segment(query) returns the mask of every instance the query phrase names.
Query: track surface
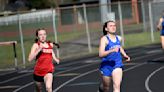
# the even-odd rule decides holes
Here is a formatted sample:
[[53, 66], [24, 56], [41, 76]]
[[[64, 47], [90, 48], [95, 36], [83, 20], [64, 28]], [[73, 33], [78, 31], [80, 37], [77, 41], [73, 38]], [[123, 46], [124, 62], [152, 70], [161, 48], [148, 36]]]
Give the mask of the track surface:
[[[131, 62], [129, 63], [125, 63], [123, 79], [121, 88], [121, 92], [164, 92], [164, 86], [163, 88], [164, 82], [164, 53], [161, 48], [160, 44], [153, 44], [155, 45], [150, 45], [134, 48], [129, 49], [126, 51], [131, 58]], [[98, 69], [101, 61], [99, 57], [97, 56], [93, 57], [91, 57], [78, 60], [74, 60], [66, 62], [62, 62], [60, 65], [56, 65], [56, 70], [54, 74], [53, 91], [54, 92], [97, 92], [98, 88], [98, 87], [101, 82], [100, 74]], [[34, 84], [32, 76], [33, 69], [27, 69], [29, 70], [13, 71], [1, 71], [0, 74], [0, 92], [34, 92]]]

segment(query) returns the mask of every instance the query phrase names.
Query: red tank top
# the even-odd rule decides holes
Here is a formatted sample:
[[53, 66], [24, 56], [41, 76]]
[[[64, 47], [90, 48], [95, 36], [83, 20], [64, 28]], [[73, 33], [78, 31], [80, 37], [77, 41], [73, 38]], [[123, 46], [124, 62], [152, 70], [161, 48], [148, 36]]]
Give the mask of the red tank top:
[[[53, 58], [52, 60], [52, 51], [53, 49], [51, 45], [49, 44], [51, 43], [47, 43], [48, 45], [48, 47], [47, 48], [43, 48], [41, 52], [38, 54], [37, 59], [36, 66], [35, 64], [34, 70], [34, 74], [40, 76], [45, 76], [47, 73], [52, 72], [50, 73], [54, 72], [54, 66], [52, 62]], [[40, 45], [39, 41], [38, 44], [39, 45]]]

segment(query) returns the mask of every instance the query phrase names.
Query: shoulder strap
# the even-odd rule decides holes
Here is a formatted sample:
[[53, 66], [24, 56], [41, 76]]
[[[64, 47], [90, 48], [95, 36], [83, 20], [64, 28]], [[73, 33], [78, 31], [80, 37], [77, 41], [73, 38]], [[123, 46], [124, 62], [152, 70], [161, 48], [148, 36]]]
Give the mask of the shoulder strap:
[[106, 34], [106, 38], [108, 39], [109, 42], [110, 40], [110, 39]]
[[116, 35], [116, 40], [120, 41], [118, 37], [118, 35]]
[[37, 42], [38, 45], [40, 45], [40, 42]]
[[52, 49], [52, 47], [50, 43], [51, 42], [47, 42], [47, 43], [50, 49], [51, 47]]

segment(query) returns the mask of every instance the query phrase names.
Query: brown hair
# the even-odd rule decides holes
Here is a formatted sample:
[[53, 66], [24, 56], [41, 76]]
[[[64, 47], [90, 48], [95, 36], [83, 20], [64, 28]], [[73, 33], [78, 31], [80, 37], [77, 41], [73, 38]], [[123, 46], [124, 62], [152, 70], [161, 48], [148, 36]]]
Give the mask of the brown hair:
[[110, 20], [106, 22], [105, 22], [103, 26], [103, 34], [106, 35], [107, 33], [108, 32], [104, 29], [106, 28], [108, 23], [111, 22], [115, 22]]

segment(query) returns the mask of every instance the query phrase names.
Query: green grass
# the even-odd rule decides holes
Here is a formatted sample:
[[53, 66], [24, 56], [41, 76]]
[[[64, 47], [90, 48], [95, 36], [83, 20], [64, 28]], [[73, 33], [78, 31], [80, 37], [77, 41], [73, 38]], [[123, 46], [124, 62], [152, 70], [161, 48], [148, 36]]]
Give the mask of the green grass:
[[[11, 67], [11, 64], [13, 67], [14, 62], [13, 51], [12, 46], [7, 46], [7, 49], [5, 46], [1, 46], [3, 47], [0, 47], [0, 51], [4, 53], [1, 53], [0, 55], [1, 61], [0, 68]], [[86, 33], [82, 31], [82, 32], [80, 31], [78, 32], [61, 32], [57, 35], [59, 35], [58, 38], [58, 39], [60, 42], [64, 42], [76, 39], [77, 38], [80, 36], [85, 34]], [[32, 35], [28, 36], [24, 36], [24, 45], [26, 58], [27, 60], [28, 55], [32, 45], [34, 42], [35, 37]], [[18, 40], [18, 44], [16, 45], [17, 49], [16, 47], [17, 51], [18, 61], [19, 64], [22, 64], [23, 60], [22, 62], [22, 53], [21, 49], [20, 38], [18, 37], [12, 37], [12, 39], [16, 40], [17, 42]], [[54, 41], [54, 35], [53, 33], [49, 33], [47, 39], [49, 40]], [[5, 38], [0, 40], [4, 41], [8, 41]], [[30, 62], [26, 62], [27, 66], [29, 63]], [[9, 41], [11, 38], [8, 38]], [[8, 52], [10, 53], [7, 53]]]
[[[151, 38], [150, 36], [150, 32], [141, 32], [139, 33], [129, 34], [125, 34], [125, 48], [129, 48], [139, 46], [150, 44], [152, 44]], [[1, 46], [0, 49], [1, 53], [0, 54], [1, 61], [0, 59], [0, 68], [13, 67], [14, 63], [13, 49], [12, 46]], [[58, 37], [58, 42], [62, 42], [61, 43], [74, 40], [77, 39], [79, 39], [79, 37], [86, 37], [86, 31], [82, 30], [74, 30], [70, 32], [59, 32], [57, 33]], [[33, 35], [25, 35], [24, 38], [24, 45], [26, 58], [27, 60], [28, 55], [35, 38], [35, 34], [31, 34]], [[12, 39], [18, 41], [17, 47], [18, 61], [19, 65], [23, 64], [22, 63], [22, 54], [21, 50], [20, 37], [18, 37], [18, 35], [14, 37], [9, 37], [1, 38], [0, 41], [7, 41]], [[125, 25], [124, 27], [125, 31], [138, 30], [142, 30], [142, 24], [136, 24], [138, 25], [133, 24], [135, 25]], [[26, 29], [27, 31], [32, 28], [43, 26], [47, 26], [47, 27], [51, 25], [48, 21], [47, 23], [35, 24], [30, 24], [28, 25], [29, 26], [23, 25], [23, 29]], [[16, 29], [18, 28], [14, 25], [9, 25], [11, 26], [0, 27], [2, 31], [0, 32], [4, 32], [6, 30], [15, 31], [10, 29]], [[80, 53], [77, 55], [86, 55], [96, 53], [98, 52], [98, 47], [93, 47], [92, 53], [84, 52], [85, 53]], [[155, 40], [153, 43], [159, 43], [160, 41], [160, 39], [159, 32], [154, 32]], [[47, 39], [50, 40], [54, 41], [54, 33], [49, 33]], [[93, 30], [89, 30], [92, 38], [92, 32], [100, 32], [100, 30], [98, 29], [91, 29]], [[60, 58], [64, 58], [72, 56], [78, 56], [76, 55], [72, 55], [68, 56], [64, 56]], [[30, 65], [28, 64], [30, 63], [26, 62], [27, 65]], [[119, 31], [119, 28], [118, 29]]]
[[[140, 33], [130, 34], [125, 35], [125, 48], [136, 47], [136, 46], [140, 46], [148, 44], [152, 44], [151, 38], [150, 36], [150, 32], [144, 32]], [[8, 46], [6, 47], [4, 46], [0, 48], [0, 50], [2, 53], [0, 55], [1, 61], [0, 68], [10, 67], [14, 65], [14, 61], [13, 52], [12, 46]], [[77, 32], [75, 33], [69, 32], [67, 33], [60, 33], [60, 35], [58, 37], [59, 40], [63, 42], [75, 39], [79, 37], [80, 36], [85, 35], [85, 32], [81, 32], [77, 33]], [[28, 38], [24, 41], [25, 50], [26, 54], [26, 58], [27, 58], [32, 45], [34, 41], [33, 42], [34, 38], [35, 37], [29, 37], [31, 38], [26, 37]], [[19, 64], [22, 64], [22, 55], [20, 43], [18, 43], [17, 46], [17, 51]], [[155, 42], [153, 43], [158, 43], [160, 42], [159, 37], [159, 32], [154, 32], [155, 38]], [[54, 35], [51, 35], [47, 38], [50, 39], [55, 39], [52, 36]], [[87, 52], [85, 53], [78, 54], [81, 55], [88, 55], [89, 53]], [[96, 53], [98, 52], [96, 51], [95, 50], [99, 49], [97, 48], [95, 48], [94, 47], [94, 52], [91, 54]], [[27, 65], [30, 63], [26, 62]], [[61, 58], [65, 58], [66, 57], [61, 57]], [[73, 56], [72, 54], [71, 56]], [[65, 56], [67, 57], [69, 56]]]
[[[127, 48], [139, 46], [143, 45], [150, 44], [152, 43], [151, 36], [150, 32], [141, 32], [143, 33], [138, 33], [125, 35], [125, 47]], [[159, 43], [160, 41], [160, 37], [159, 32], [154, 32], [154, 36], [155, 40], [153, 43]]]

